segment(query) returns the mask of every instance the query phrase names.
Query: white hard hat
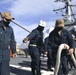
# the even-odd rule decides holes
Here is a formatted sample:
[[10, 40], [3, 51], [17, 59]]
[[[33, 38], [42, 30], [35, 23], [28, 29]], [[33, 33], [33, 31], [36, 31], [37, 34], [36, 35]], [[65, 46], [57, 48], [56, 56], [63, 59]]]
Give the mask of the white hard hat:
[[40, 20], [39, 24], [37, 25], [44, 27], [46, 26], [46, 22], [44, 20]]

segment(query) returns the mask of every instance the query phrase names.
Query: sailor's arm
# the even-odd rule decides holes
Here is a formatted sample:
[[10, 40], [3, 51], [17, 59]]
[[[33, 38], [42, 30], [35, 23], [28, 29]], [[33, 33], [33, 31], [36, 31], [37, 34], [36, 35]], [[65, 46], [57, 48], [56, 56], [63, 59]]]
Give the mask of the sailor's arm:
[[27, 37], [23, 39], [24, 44], [26, 42], [27, 42], [33, 38], [36, 34], [35, 30], [34, 32], [33, 30]]

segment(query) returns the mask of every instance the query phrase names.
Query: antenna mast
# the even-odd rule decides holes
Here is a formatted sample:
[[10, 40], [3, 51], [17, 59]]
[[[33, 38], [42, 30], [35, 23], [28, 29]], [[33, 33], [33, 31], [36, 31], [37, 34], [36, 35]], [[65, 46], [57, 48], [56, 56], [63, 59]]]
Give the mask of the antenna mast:
[[[71, 8], [72, 6], [76, 6], [76, 5], [71, 5], [71, 1], [73, 0], [57, 0], [54, 2], [64, 2], [65, 4], [66, 5], [62, 8], [56, 9], [52, 11], [57, 11], [65, 9], [65, 13], [62, 13], [62, 17], [63, 15], [65, 20], [68, 19], [71, 23], [72, 21], [72, 16], [76, 15], [76, 14], [73, 14]], [[74, 18], [74, 20], [75, 20], [75, 19]]]
[[71, 13], [72, 15], [71, 10], [71, 5], [70, 7], [71, 3], [71, 0], [67, 0], [63, 2], [65, 2], [66, 10], [66, 12], [65, 12], [67, 16], [67, 17], [70, 21], [71, 23], [72, 20]]

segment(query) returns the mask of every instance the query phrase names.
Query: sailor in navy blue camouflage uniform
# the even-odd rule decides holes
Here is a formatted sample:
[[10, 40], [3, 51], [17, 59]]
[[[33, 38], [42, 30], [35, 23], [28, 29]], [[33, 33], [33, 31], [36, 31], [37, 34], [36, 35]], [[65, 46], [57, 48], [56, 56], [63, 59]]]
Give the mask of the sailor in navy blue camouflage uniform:
[[40, 70], [40, 62], [41, 64], [40, 58], [41, 50], [43, 46], [43, 31], [46, 24], [44, 20], [40, 20], [40, 21], [37, 28], [35, 29], [25, 38], [24, 39], [23, 41], [26, 42], [30, 40], [29, 49], [29, 50], [31, 57], [32, 62], [31, 63], [32, 75], [41, 75]]
[[[50, 50], [51, 47], [53, 55], [53, 61], [55, 62], [54, 65], [56, 62], [56, 58], [58, 47], [62, 44], [64, 44], [64, 48], [61, 55], [61, 61], [59, 71], [57, 75], [68, 75], [69, 70], [68, 67], [68, 55], [73, 53], [75, 48], [75, 45], [73, 40], [72, 35], [70, 32], [65, 29], [64, 28], [64, 20], [60, 19], [56, 20], [55, 29], [49, 34], [49, 38], [48, 45]], [[69, 45], [70, 48], [68, 52], [67, 52], [66, 48], [66, 44]]]
[[10, 69], [9, 65], [10, 57], [10, 53], [9, 46], [10, 48], [11, 49], [13, 53], [13, 57], [16, 57], [16, 43], [14, 37], [13, 29], [9, 26], [10, 21], [11, 23], [12, 18], [11, 14], [8, 12], [2, 12], [1, 15], [2, 20], [0, 22], [0, 75], [10, 75]]

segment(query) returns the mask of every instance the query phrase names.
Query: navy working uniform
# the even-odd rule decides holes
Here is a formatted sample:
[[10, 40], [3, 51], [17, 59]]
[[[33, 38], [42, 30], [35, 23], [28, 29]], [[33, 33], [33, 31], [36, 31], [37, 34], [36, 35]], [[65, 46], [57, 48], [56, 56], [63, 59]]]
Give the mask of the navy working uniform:
[[41, 20], [39, 24], [38, 23], [38, 27], [31, 32], [23, 41], [27, 41], [30, 40], [29, 47], [29, 54], [30, 52], [32, 63], [31, 61], [32, 74], [33, 75], [41, 75], [40, 70], [40, 62], [41, 64], [40, 58], [41, 50], [43, 46], [43, 32], [42, 32], [44, 28], [45, 24], [45, 21]]
[[[8, 12], [3, 12], [2, 15], [1, 15], [3, 20], [0, 21], [0, 75], [10, 75], [10, 67], [9, 67], [9, 61], [10, 61], [10, 50], [9, 50], [9, 47], [10, 47], [13, 53], [13, 54], [16, 53], [16, 43], [14, 37], [13, 29], [8, 25], [6, 23], [9, 23], [4, 21], [5, 19], [3, 18], [7, 16], [9, 18], [10, 17]], [[3, 25], [5, 25], [5, 29]], [[4, 16], [5, 14], [6, 16]], [[3, 16], [4, 16], [4, 17]], [[6, 25], [7, 25], [7, 26]]]
[[[73, 61], [72, 60], [70, 55], [68, 60], [69, 68], [70, 72], [74, 67]], [[76, 39], [74, 34], [72, 33], [71, 32], [72, 36], [72, 37], [75, 43], [75, 48], [76, 46]], [[74, 52], [74, 57], [75, 55], [75, 50]]]
[[[52, 53], [53, 56], [54, 66], [56, 62], [56, 57], [58, 48], [61, 44], [65, 44], [69, 45], [70, 49], [68, 50], [72, 52], [71, 53], [75, 50], [72, 50], [75, 48], [73, 39], [71, 33], [69, 32], [65, 29], [64, 28], [64, 21], [62, 19], [58, 19], [56, 22], [56, 26], [54, 30], [49, 34], [49, 40], [48, 44], [49, 46], [49, 50], [51, 47], [52, 51], [53, 55]], [[69, 70], [68, 69], [68, 63], [67, 65], [68, 59], [67, 50], [66, 49], [62, 51], [61, 57], [60, 61], [61, 60], [60, 66], [59, 70], [58, 75], [64, 75], [62, 74], [67, 75], [68, 75]], [[60, 34], [58, 33], [61, 32]], [[69, 52], [68, 51], [68, 53], [69, 53]]]
[[48, 56], [47, 65], [47, 70], [49, 71], [53, 71], [53, 69], [52, 69], [54, 66], [54, 64], [52, 56], [52, 52], [51, 47], [49, 50], [48, 47], [48, 38], [50, 37], [46, 37], [44, 43], [45, 48], [45, 52], [47, 52], [47, 58]]

